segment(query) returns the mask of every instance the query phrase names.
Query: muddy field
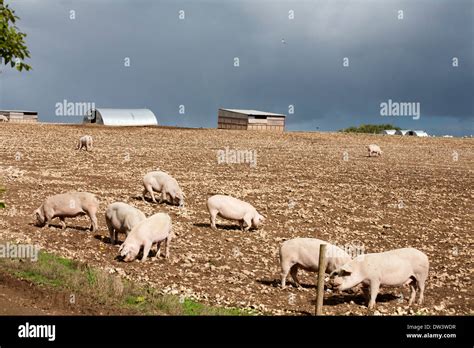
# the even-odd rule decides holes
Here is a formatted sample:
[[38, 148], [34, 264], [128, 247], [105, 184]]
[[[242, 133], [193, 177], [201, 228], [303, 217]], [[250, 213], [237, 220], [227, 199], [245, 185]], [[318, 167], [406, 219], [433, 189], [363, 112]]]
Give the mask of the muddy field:
[[[376, 314], [472, 314], [474, 309], [472, 279], [473, 233], [474, 139], [419, 138], [394, 136], [300, 133], [277, 134], [239, 131], [156, 128], [107, 128], [95, 126], [35, 125], [1, 124], [0, 174], [6, 191], [3, 197], [7, 208], [0, 211], [0, 240], [39, 244], [43, 248], [63, 256], [83, 261], [145, 284], [151, 284], [163, 292], [192, 297], [213, 305], [254, 308], [269, 314], [308, 314], [314, 311], [316, 275], [300, 271], [300, 279], [305, 286], [300, 290], [290, 286], [283, 290], [279, 288], [278, 246], [282, 241], [295, 237], [317, 237], [342, 246], [351, 244], [363, 246], [366, 252], [377, 252], [407, 246], [418, 248], [429, 256], [431, 265], [424, 305], [407, 308], [408, 289], [398, 288], [385, 289], [379, 294]], [[127, 264], [115, 260], [119, 246], [109, 245], [104, 216], [106, 206], [115, 201], [124, 201], [139, 208], [148, 215], [161, 211], [171, 214], [177, 236], [173, 242], [170, 261], [159, 259]], [[67, 220], [68, 228], [62, 232], [58, 226], [43, 230], [34, 226], [32, 213], [47, 196], [73, 190], [94, 192], [100, 198], [99, 233], [88, 232], [89, 222], [85, 217]], [[205, 203], [208, 196], [217, 193], [229, 194], [250, 202], [267, 217], [264, 227], [256, 231], [242, 232], [231, 222], [219, 220], [218, 231], [211, 231]], [[140, 198], [143, 174], [157, 168], [167, 171], [178, 180], [187, 197], [185, 209], [163, 204], [144, 203]], [[323, 312], [332, 315], [367, 314], [362, 294], [334, 294], [327, 291]], [[218, 164], [216, 151], [227, 148], [257, 151], [256, 167], [245, 164]], [[74, 150], [76, 141], [82, 134], [91, 134], [96, 142], [92, 152]], [[368, 158], [365, 146], [371, 143], [378, 143], [384, 152], [382, 158]]]

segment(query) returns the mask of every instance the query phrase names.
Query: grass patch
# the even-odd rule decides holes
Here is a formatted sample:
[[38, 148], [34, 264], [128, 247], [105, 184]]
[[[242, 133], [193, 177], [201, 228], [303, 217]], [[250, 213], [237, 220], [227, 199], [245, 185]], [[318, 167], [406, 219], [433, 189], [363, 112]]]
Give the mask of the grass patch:
[[0, 259], [0, 269], [17, 277], [41, 286], [50, 287], [71, 291], [77, 295], [86, 296], [99, 304], [104, 304], [146, 315], [229, 315], [236, 316], [257, 314], [257, 312], [234, 308], [227, 308], [208, 306], [188, 298], [180, 297], [176, 295], [162, 295], [153, 287], [140, 285], [122, 278], [115, 274], [110, 274], [100, 269], [49, 253], [40, 251], [37, 261], [10, 259]]
[[27, 280], [36, 284], [43, 285], [57, 286], [61, 286], [62, 284], [61, 280], [57, 279], [50, 279], [44, 276], [33, 271], [17, 271], [13, 273], [13, 274], [18, 277], [18, 278]]

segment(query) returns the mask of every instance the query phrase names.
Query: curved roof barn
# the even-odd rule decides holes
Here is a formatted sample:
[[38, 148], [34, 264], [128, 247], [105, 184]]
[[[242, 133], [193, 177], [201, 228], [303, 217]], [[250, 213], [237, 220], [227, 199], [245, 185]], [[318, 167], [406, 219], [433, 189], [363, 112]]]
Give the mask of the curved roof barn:
[[88, 111], [83, 120], [84, 125], [87, 123], [111, 126], [141, 126], [158, 125], [156, 117], [152, 111], [148, 109], [123, 109], [101, 108], [97, 108]]

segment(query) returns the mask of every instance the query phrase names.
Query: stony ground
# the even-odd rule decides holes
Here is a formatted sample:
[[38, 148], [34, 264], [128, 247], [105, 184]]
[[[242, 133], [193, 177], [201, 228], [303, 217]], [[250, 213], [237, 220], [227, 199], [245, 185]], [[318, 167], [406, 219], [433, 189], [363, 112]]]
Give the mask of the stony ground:
[[[390, 136], [307, 133], [291, 133], [279, 134], [238, 131], [156, 128], [103, 128], [97, 126], [31, 125], [1, 124], [0, 129], [0, 171], [7, 209], [0, 210], [0, 240], [39, 244], [44, 249], [103, 268], [139, 282], [151, 284], [165, 293], [181, 294], [215, 305], [255, 308], [269, 314], [306, 314], [314, 312], [315, 274], [301, 272], [300, 279], [305, 286], [300, 290], [291, 286], [284, 290], [279, 288], [278, 246], [282, 241], [295, 237], [317, 237], [342, 246], [356, 245], [368, 252], [377, 252], [407, 246], [418, 248], [429, 256], [431, 264], [424, 305], [407, 308], [408, 289], [398, 288], [384, 289], [378, 297], [377, 314], [473, 314], [472, 261], [473, 232], [474, 139], [421, 138]], [[109, 245], [104, 216], [106, 206], [115, 201], [124, 201], [149, 214], [161, 211], [171, 214], [177, 236], [172, 244], [170, 260], [158, 259], [126, 264], [115, 260], [119, 246]], [[47, 196], [73, 190], [94, 192], [100, 198], [99, 233], [86, 231], [89, 223], [86, 217], [67, 220], [68, 228], [63, 231], [56, 227], [41, 229], [33, 225], [33, 212]], [[264, 227], [256, 231], [242, 232], [229, 221], [220, 221], [219, 230], [211, 231], [205, 203], [208, 196], [217, 193], [229, 194], [250, 202], [268, 218]], [[143, 174], [158, 167], [176, 177], [187, 197], [185, 210], [163, 204], [144, 203], [140, 198]], [[365, 315], [367, 311], [360, 294], [335, 294], [327, 291], [323, 313], [334, 315]], [[256, 150], [257, 164], [254, 168], [247, 164], [218, 164], [217, 151], [227, 146], [231, 149]], [[82, 134], [92, 134], [96, 146], [92, 152], [74, 150], [76, 140]], [[384, 152], [381, 158], [367, 158], [365, 145], [378, 143]]]

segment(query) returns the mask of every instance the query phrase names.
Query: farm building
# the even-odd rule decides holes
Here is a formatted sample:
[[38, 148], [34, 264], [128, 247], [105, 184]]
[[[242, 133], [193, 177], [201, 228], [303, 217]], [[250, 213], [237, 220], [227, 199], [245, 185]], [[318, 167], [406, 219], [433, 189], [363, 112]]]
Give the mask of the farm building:
[[428, 135], [425, 131], [421, 130], [399, 130], [394, 134], [401, 135], [415, 136], [424, 137], [428, 137]]
[[157, 119], [152, 111], [148, 109], [123, 109], [101, 108], [96, 108], [88, 111], [83, 120], [83, 124], [95, 124], [111, 126], [141, 126], [158, 125]]
[[28, 123], [37, 122], [38, 120], [38, 113], [34, 111], [14, 110], [0, 110], [0, 122], [4, 122], [6, 121], [10, 122], [23, 123]]
[[397, 131], [392, 129], [393, 130], [383, 130], [379, 133], [381, 134], [386, 135], [395, 135]]
[[285, 125], [285, 119], [286, 115], [253, 110], [233, 109], [218, 109], [218, 128], [223, 129], [257, 130], [261, 130], [283, 132]]
[[408, 131], [406, 135], [422, 137], [428, 137], [428, 135], [425, 131], [421, 130], [412, 130]]

